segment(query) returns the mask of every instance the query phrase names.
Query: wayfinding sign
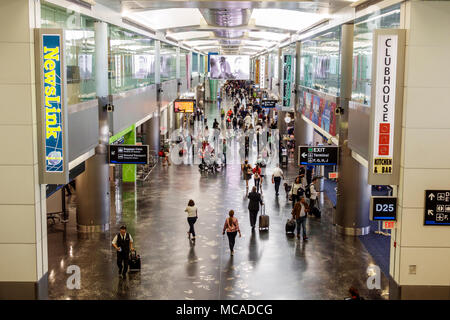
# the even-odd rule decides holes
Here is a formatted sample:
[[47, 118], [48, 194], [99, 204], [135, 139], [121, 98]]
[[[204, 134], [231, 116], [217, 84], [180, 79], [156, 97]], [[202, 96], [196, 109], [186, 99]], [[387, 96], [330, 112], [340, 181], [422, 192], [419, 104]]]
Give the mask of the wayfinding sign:
[[277, 100], [262, 100], [261, 102], [261, 106], [264, 108], [275, 108], [278, 102]]
[[338, 147], [334, 146], [320, 146], [316, 147], [308, 146], [299, 146], [299, 164], [304, 165], [337, 165], [338, 153]]
[[118, 164], [148, 164], [149, 160], [149, 149], [148, 145], [109, 145], [109, 163]]
[[397, 214], [397, 197], [377, 196], [372, 196], [370, 203], [370, 219], [376, 221], [384, 221], [388, 220], [395, 221], [397, 220], [396, 214]]
[[379, 29], [374, 31], [373, 44], [373, 60], [370, 125], [368, 183], [374, 185], [398, 185], [399, 181], [399, 176], [401, 137], [401, 130], [403, 86], [405, 39], [405, 30], [397, 29]]
[[425, 212], [424, 225], [450, 225], [450, 190], [425, 190]]

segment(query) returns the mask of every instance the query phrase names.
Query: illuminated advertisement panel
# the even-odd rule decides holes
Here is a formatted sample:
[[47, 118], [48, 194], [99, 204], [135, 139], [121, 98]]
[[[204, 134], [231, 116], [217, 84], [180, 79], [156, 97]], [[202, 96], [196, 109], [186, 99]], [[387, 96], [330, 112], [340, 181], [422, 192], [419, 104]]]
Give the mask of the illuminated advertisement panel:
[[37, 29], [36, 34], [37, 60], [36, 67], [37, 71], [36, 73], [37, 81], [36, 88], [38, 117], [39, 153], [40, 183], [45, 184], [62, 184], [68, 182], [68, 170], [65, 129], [65, 124], [66, 114], [63, 87], [64, 89], [63, 37], [62, 30], [58, 29], [48, 30]]
[[243, 55], [210, 55], [209, 60], [210, 78], [213, 79], [236, 80], [250, 80], [250, 57]]
[[193, 113], [195, 108], [196, 102], [196, 100], [175, 100], [174, 103], [174, 112], [177, 113]]

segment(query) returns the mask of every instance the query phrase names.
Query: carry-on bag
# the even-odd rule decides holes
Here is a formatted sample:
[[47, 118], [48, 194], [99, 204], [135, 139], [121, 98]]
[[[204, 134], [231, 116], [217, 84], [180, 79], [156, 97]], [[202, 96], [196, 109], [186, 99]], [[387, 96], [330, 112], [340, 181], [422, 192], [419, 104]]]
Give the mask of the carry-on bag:
[[140, 255], [138, 255], [136, 251], [131, 251], [130, 253], [129, 266], [129, 270], [132, 271], [140, 271], [141, 267], [141, 260]]
[[321, 218], [321, 212], [319, 208], [317, 207], [313, 207], [311, 211], [311, 212], [314, 216], [316, 218]]
[[296, 224], [295, 220], [293, 219], [288, 219], [286, 223], [285, 229], [287, 234], [293, 234], [295, 230]]
[[268, 230], [269, 228], [270, 220], [269, 216], [265, 214], [265, 204], [263, 207], [262, 213], [259, 217], [259, 230]]

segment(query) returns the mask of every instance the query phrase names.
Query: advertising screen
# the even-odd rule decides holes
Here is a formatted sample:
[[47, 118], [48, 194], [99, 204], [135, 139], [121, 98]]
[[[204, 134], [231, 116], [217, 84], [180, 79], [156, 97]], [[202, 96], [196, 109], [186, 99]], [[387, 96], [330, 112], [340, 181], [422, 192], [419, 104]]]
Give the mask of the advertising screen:
[[92, 54], [80, 54], [78, 57], [78, 64], [80, 72], [80, 79], [83, 80], [87, 80], [92, 79]]
[[135, 79], [145, 79], [150, 78], [152, 74], [154, 74], [155, 67], [155, 63], [154, 56], [152, 55], [133, 55], [132, 76]]
[[193, 113], [195, 108], [196, 100], [175, 100], [174, 103], [174, 112], [177, 113]]
[[210, 78], [213, 79], [241, 80], [250, 80], [250, 57], [242, 55], [210, 55], [209, 67], [210, 69]]

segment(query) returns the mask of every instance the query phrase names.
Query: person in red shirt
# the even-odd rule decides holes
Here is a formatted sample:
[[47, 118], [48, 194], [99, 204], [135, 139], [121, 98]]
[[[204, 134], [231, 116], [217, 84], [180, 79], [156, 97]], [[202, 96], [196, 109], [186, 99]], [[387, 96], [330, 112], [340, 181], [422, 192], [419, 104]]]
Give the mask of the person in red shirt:
[[260, 186], [261, 186], [261, 193], [262, 191], [262, 187], [261, 185], [262, 181], [261, 173], [261, 169], [257, 163], [254, 169], [253, 167], [253, 176], [256, 189], [257, 187], [257, 192], [260, 192]]

